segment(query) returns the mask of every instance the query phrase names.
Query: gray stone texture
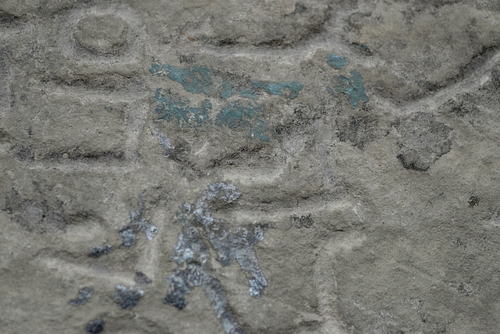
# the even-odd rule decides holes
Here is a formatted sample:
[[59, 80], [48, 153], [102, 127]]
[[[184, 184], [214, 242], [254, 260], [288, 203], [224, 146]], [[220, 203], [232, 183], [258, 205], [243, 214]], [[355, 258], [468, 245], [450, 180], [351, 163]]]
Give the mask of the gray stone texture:
[[276, 0], [272, 1], [172, 0], [0, 0], [0, 257], [0, 333], [125, 333], [410, 334], [495, 334], [500, 332], [500, 187], [500, 3], [496, 0]]

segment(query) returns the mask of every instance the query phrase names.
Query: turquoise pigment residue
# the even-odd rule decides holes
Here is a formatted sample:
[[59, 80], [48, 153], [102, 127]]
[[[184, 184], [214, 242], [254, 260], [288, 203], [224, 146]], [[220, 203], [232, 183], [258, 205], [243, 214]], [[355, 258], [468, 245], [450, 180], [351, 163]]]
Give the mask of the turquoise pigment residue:
[[252, 103], [247, 103], [243, 104], [239, 101], [233, 101], [235, 102], [230, 102], [217, 114], [215, 123], [219, 126], [226, 126], [232, 130], [243, 129], [249, 129], [251, 136], [262, 141], [269, 141], [269, 137], [264, 133], [269, 130], [262, 119], [258, 116], [262, 109], [260, 107]]
[[159, 103], [152, 114], [158, 114], [158, 119], [164, 119], [169, 122], [174, 121], [180, 126], [182, 124], [194, 126], [201, 126], [210, 123], [209, 112], [212, 108], [211, 102], [206, 98], [202, 103], [200, 108], [192, 107], [179, 100], [175, 101], [169, 96], [167, 97], [161, 93], [161, 89], [157, 89], [154, 99]]
[[337, 81], [337, 85], [334, 89], [328, 88], [326, 89], [331, 93], [343, 93], [347, 95], [352, 109], [354, 109], [358, 106], [360, 99], [368, 103], [369, 99], [365, 92], [363, 84], [363, 79], [360, 73], [354, 70], [350, 71], [351, 78], [340, 76], [336, 77]]
[[259, 96], [255, 94], [255, 92], [249, 89], [244, 89], [239, 92], [239, 96], [246, 98], [254, 99], [254, 100], [259, 98]]
[[214, 74], [211, 69], [204, 67], [180, 68], [166, 64], [162, 65], [154, 62], [149, 69], [150, 73], [159, 76], [166, 76], [167, 74], [170, 79], [181, 84], [186, 91], [195, 94], [202, 93], [209, 95], [211, 91], [213, 82], [212, 79]]
[[241, 97], [253, 99], [255, 100], [259, 98], [259, 96], [255, 94], [254, 90], [249, 89], [235, 88], [234, 89], [232, 83], [223, 80], [222, 84], [219, 89], [220, 93], [220, 97], [226, 99], [230, 97], [234, 94], [238, 94]]
[[340, 69], [345, 66], [349, 64], [349, 61], [344, 57], [334, 54], [327, 54], [327, 63], [332, 67], [336, 69]]
[[223, 82], [222, 85], [221, 90], [220, 97], [226, 99], [232, 96], [232, 90], [233, 88], [231, 83], [229, 82]]
[[[285, 98], [294, 99], [298, 96], [298, 94], [303, 87], [303, 85], [296, 81], [292, 82], [282, 82], [272, 83], [257, 81], [252, 81], [252, 85], [254, 89], [263, 89], [268, 93], [272, 95], [277, 95], [285, 97]], [[289, 91], [287, 94], [285, 90]]]

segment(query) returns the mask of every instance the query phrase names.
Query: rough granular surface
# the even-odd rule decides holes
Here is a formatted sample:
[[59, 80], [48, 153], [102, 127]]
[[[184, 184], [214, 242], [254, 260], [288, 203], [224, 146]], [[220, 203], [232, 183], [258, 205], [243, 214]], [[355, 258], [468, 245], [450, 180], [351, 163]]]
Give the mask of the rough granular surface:
[[1, 332], [7, 334], [29, 333], [306, 334], [500, 333], [500, 274], [496, 265], [500, 258], [500, 55], [500, 3], [496, 0], [272, 0], [169, 0], [0, 0], [0, 258]]

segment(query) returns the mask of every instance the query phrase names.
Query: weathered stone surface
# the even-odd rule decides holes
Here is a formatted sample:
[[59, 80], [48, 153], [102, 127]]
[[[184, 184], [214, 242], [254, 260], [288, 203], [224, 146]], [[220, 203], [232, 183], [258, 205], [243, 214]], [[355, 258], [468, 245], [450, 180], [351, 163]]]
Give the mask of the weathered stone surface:
[[486, 0], [387, 1], [351, 0], [208, 1], [0, 0], [0, 291], [1, 333], [361, 333], [500, 333], [499, 274], [495, 264], [500, 256], [499, 152], [500, 130], [500, 4]]
[[[121, 19], [108, 14], [107, 15], [93, 16], [89, 16], [82, 19], [77, 23], [77, 28], [73, 35], [77, 44], [91, 52], [99, 54], [116, 54], [126, 47], [127, 43], [126, 35], [128, 30], [128, 25]], [[95, 28], [99, 26], [99, 30]]]

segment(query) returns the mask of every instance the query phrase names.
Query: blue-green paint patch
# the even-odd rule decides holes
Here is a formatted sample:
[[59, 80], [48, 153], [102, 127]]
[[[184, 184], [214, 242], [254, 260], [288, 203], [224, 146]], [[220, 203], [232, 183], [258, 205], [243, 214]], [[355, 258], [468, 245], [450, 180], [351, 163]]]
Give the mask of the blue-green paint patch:
[[154, 99], [159, 103], [152, 114], [158, 115], [158, 119], [164, 119], [169, 122], [174, 121], [179, 125], [195, 126], [198, 127], [210, 123], [209, 112], [212, 108], [211, 102], [207, 99], [203, 100], [199, 108], [189, 106], [187, 103], [179, 100], [175, 100], [170, 96], [165, 96], [161, 91], [161, 89], [157, 89]]
[[234, 88], [231, 82], [223, 81], [222, 84], [219, 89], [220, 93], [220, 97], [226, 99], [234, 95], [235, 94], [239, 95], [240, 97], [249, 98], [255, 100], [259, 98], [259, 97], [255, 92], [255, 91], [251, 89], [239, 88]]
[[166, 76], [167, 74], [170, 79], [181, 84], [186, 91], [194, 94], [203, 93], [207, 95], [211, 94], [213, 82], [212, 78], [214, 74], [211, 69], [204, 67], [180, 68], [166, 64], [161, 65], [157, 63], [153, 63], [149, 70], [151, 74], [158, 76]]
[[245, 129], [249, 129], [252, 137], [264, 141], [269, 141], [269, 137], [265, 133], [269, 131], [264, 121], [258, 116], [261, 112], [261, 107], [252, 102], [244, 103], [240, 101], [234, 101], [229, 103], [217, 114], [215, 123], [219, 126], [226, 126], [232, 130]]
[[241, 97], [253, 99], [255, 100], [259, 98], [259, 96], [255, 94], [255, 92], [253, 90], [249, 89], [244, 89], [239, 92], [239, 96]]
[[296, 81], [292, 82], [281, 82], [273, 83], [258, 81], [252, 81], [252, 85], [254, 89], [263, 89], [268, 93], [272, 95], [277, 95], [285, 97], [285, 98], [294, 99], [297, 97], [300, 91], [303, 87], [303, 85]]
[[222, 83], [220, 97], [226, 99], [232, 96], [232, 90], [233, 88], [231, 83], [229, 82], [225, 82], [225, 81]]
[[365, 92], [363, 84], [363, 79], [360, 73], [354, 70], [350, 71], [351, 78], [340, 76], [336, 77], [337, 82], [337, 86], [333, 90], [330, 88], [330, 93], [343, 93], [347, 95], [352, 109], [355, 109], [359, 103], [360, 99], [368, 103], [369, 99]]
[[332, 67], [336, 69], [340, 69], [345, 66], [349, 64], [349, 61], [344, 57], [334, 54], [327, 54], [327, 63]]

